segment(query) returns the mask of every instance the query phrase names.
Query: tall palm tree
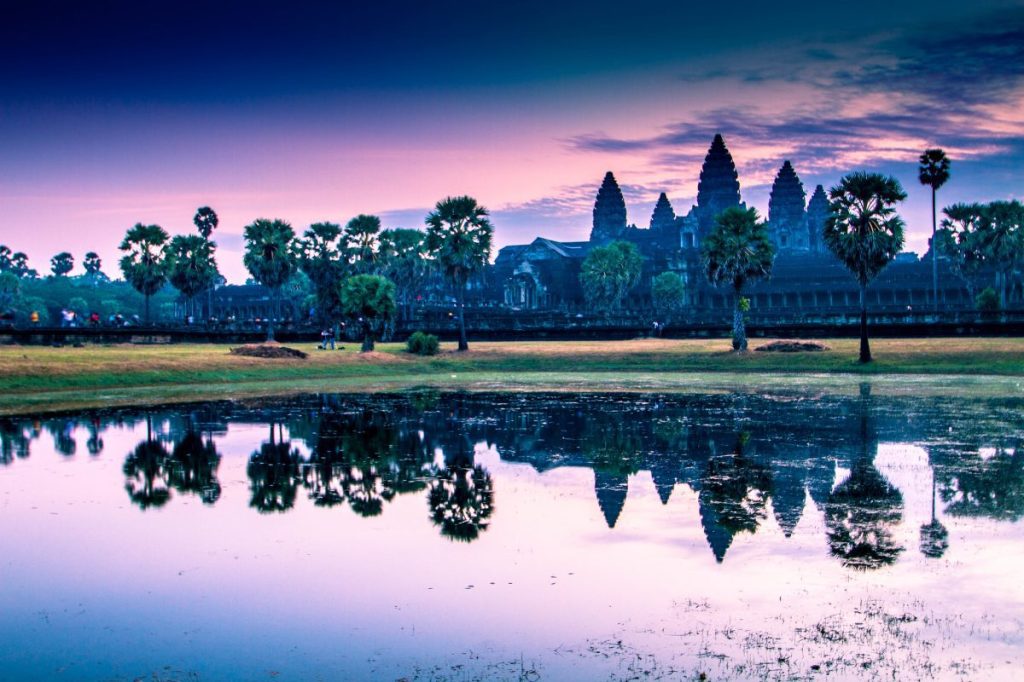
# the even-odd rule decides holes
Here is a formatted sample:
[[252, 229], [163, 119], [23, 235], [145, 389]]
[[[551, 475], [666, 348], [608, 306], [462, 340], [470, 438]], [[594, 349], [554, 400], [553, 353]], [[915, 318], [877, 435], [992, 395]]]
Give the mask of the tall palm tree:
[[312, 282], [316, 296], [317, 316], [322, 324], [328, 326], [333, 325], [340, 313], [340, 303], [338, 299], [338, 284], [344, 277], [347, 266], [343, 256], [342, 229], [340, 225], [329, 222], [319, 222], [310, 225], [299, 242], [299, 266]]
[[1011, 201], [994, 201], [984, 206], [982, 210], [979, 240], [985, 260], [994, 268], [996, 276], [996, 288], [999, 295], [1000, 308], [1005, 308], [1013, 292], [1013, 276], [1021, 262], [1024, 249], [1024, 204], [1017, 200]]
[[871, 362], [871, 356], [868, 338], [866, 289], [869, 283], [899, 252], [904, 243], [903, 220], [895, 211], [894, 204], [905, 199], [906, 195], [898, 181], [894, 178], [874, 173], [857, 172], [843, 177], [838, 185], [829, 190], [831, 212], [824, 229], [823, 240], [826, 245], [857, 279], [860, 289], [860, 362]]
[[260, 218], [244, 228], [245, 250], [243, 261], [248, 271], [256, 281], [272, 291], [274, 312], [267, 326], [267, 341], [274, 341], [273, 317], [279, 315], [279, 294], [281, 287], [293, 276], [297, 265], [295, 255], [293, 251], [294, 231], [288, 222], [278, 219], [270, 220]]
[[[219, 225], [219, 218], [216, 212], [208, 206], [203, 206], [198, 208], [193, 218], [193, 222], [203, 239], [210, 243], [214, 249], [216, 245], [210, 239], [213, 233]], [[210, 283], [207, 293], [207, 318], [212, 317], [212, 296], [216, 278]]]
[[493, 234], [493, 228], [488, 218], [488, 211], [470, 196], [447, 197], [437, 203], [435, 209], [426, 217], [428, 250], [449, 282], [455, 286], [459, 329], [458, 351], [468, 351], [468, 346], [464, 321], [465, 292], [469, 277], [486, 266], [490, 257]]
[[119, 249], [127, 254], [120, 260], [120, 266], [125, 278], [145, 298], [145, 317], [147, 324], [151, 321], [150, 312], [150, 297], [161, 289], [167, 281], [167, 265], [164, 255], [165, 244], [169, 241], [167, 232], [158, 225], [145, 225], [139, 223], [129, 229], [121, 243]]
[[217, 267], [214, 254], [215, 245], [201, 236], [193, 235], [177, 235], [171, 241], [167, 250], [168, 274], [170, 283], [185, 296], [188, 308], [195, 313], [194, 297], [212, 287], [217, 275]]
[[919, 179], [921, 184], [931, 187], [932, 193], [932, 225], [933, 229], [931, 247], [933, 278], [933, 306], [938, 310], [938, 285], [937, 252], [935, 236], [937, 231], [936, 202], [936, 194], [938, 189], [947, 182], [950, 176], [950, 162], [943, 149], [927, 149], [919, 158]]
[[344, 231], [349, 250], [354, 260], [353, 264], [359, 273], [370, 273], [373, 269], [376, 255], [377, 239], [382, 225], [379, 217], [372, 215], [360, 214], [349, 221], [346, 225]]
[[736, 351], [746, 351], [748, 347], [743, 316], [744, 312], [743, 288], [749, 280], [770, 276], [775, 253], [769, 238], [766, 224], [759, 219], [756, 209], [732, 207], [717, 215], [715, 226], [703, 241], [702, 252], [705, 271], [708, 279], [714, 285], [727, 283], [733, 287], [734, 300], [732, 348]]

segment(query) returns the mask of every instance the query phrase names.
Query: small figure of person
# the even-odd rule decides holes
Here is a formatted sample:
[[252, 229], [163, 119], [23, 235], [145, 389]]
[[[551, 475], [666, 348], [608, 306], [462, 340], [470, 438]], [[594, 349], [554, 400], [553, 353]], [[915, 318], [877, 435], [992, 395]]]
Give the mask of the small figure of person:
[[64, 328], [72, 327], [74, 323], [74, 312], [66, 308], [61, 308], [61, 327]]
[[90, 314], [89, 321], [90, 326], [95, 327], [99, 327], [101, 320], [99, 313], [94, 311]]
[[30, 321], [33, 326], [38, 326], [40, 322], [40, 315], [37, 310], [33, 310], [30, 315]]
[[321, 335], [321, 343], [317, 348], [321, 350], [326, 350], [329, 337], [330, 333], [326, 328], [321, 331], [320, 337]]

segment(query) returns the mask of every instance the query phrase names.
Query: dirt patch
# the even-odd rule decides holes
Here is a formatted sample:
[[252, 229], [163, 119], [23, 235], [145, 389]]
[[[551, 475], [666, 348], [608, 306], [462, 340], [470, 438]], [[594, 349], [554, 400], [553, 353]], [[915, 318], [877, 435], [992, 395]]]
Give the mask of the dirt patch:
[[356, 357], [365, 361], [387, 363], [392, 363], [401, 361], [403, 359], [398, 357], [394, 354], [376, 351], [371, 351], [367, 352], [360, 352], [356, 354]]
[[780, 352], [784, 353], [803, 352], [819, 352], [831, 350], [830, 346], [817, 342], [809, 341], [787, 340], [778, 340], [757, 347], [754, 351], [765, 352]]
[[307, 358], [307, 353], [288, 347], [270, 343], [266, 344], [251, 344], [229, 349], [231, 354], [243, 356], [270, 359], [303, 359]]

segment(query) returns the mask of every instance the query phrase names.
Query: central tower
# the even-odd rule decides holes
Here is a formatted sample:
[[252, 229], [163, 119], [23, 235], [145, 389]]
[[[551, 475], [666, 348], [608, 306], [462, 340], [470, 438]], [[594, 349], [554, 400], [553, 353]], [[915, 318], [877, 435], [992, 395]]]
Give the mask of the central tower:
[[714, 226], [716, 216], [726, 209], [741, 206], [740, 189], [737, 171], [734, 162], [721, 134], [716, 134], [704, 161], [700, 175], [697, 197], [697, 215], [701, 237], [705, 236]]

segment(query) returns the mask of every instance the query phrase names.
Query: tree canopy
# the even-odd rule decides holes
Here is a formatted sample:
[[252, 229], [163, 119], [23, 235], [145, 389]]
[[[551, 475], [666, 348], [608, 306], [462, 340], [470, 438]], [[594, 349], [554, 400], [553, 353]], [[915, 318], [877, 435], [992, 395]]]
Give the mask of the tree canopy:
[[128, 230], [119, 247], [126, 254], [121, 258], [120, 266], [125, 278], [146, 300], [146, 320], [150, 319], [149, 301], [151, 296], [161, 289], [167, 281], [167, 264], [164, 257], [165, 246], [168, 240], [168, 234], [158, 225], [145, 225], [138, 223]]
[[219, 226], [219, 218], [215, 211], [207, 205], [199, 208], [193, 218], [193, 222], [203, 239], [209, 240], [213, 232]]
[[195, 235], [177, 235], [171, 241], [167, 250], [169, 277], [171, 284], [189, 300], [213, 286], [218, 274], [214, 253], [215, 245], [203, 237]]
[[74, 267], [74, 257], [68, 252], [61, 252], [51, 257], [51, 271], [55, 277], [62, 277], [67, 275]]
[[377, 275], [358, 274], [347, 278], [340, 283], [339, 298], [343, 314], [360, 324], [364, 332], [363, 351], [373, 351], [375, 338], [393, 318], [396, 311], [395, 286], [391, 281], [384, 277]]
[[581, 266], [580, 279], [585, 298], [593, 308], [606, 311], [617, 309], [628, 292], [638, 283], [642, 266], [642, 259], [635, 245], [631, 242], [614, 241], [604, 246], [595, 247], [588, 253]]

